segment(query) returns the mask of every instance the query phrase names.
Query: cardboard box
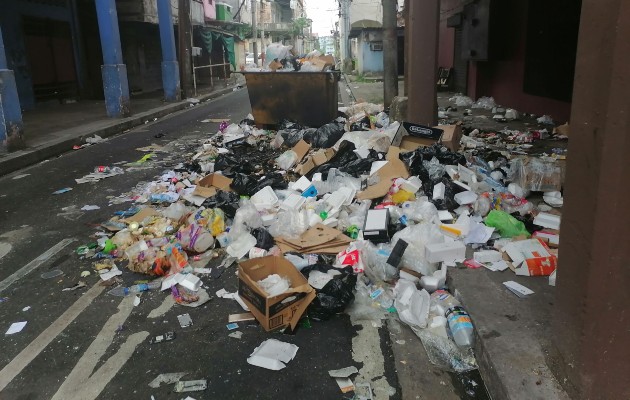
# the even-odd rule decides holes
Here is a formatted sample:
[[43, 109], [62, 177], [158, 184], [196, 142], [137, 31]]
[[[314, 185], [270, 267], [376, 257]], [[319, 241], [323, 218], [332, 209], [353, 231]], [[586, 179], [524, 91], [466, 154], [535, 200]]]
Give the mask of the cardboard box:
[[192, 195], [208, 198], [217, 194], [218, 190], [227, 191], [231, 191], [230, 186], [233, 180], [222, 175], [213, 173], [201, 179]]
[[441, 139], [441, 143], [452, 151], [454, 152], [458, 151], [463, 133], [461, 122], [454, 125], [446, 125], [435, 127], [440, 129], [444, 132]]
[[400, 148], [391, 146], [386, 157], [388, 163], [378, 170], [374, 175], [379, 177], [378, 183], [374, 184], [356, 195], [358, 200], [375, 199], [385, 196], [389, 191], [394, 179], [401, 178], [406, 179], [410, 177], [406, 165], [399, 159]]
[[297, 156], [296, 160], [296, 164], [302, 161], [303, 157], [304, 158], [311, 148], [311, 145], [305, 141], [304, 140], [300, 140], [292, 149], [296, 154]]
[[295, 169], [295, 172], [303, 176], [309, 173], [313, 169], [328, 162], [336, 154], [335, 149], [329, 148], [327, 149], [321, 149], [317, 151], [310, 156], [306, 157]]
[[[239, 286], [238, 293], [255, 317], [266, 331], [281, 329], [289, 326], [294, 329], [308, 306], [316, 296], [315, 290], [309, 285], [307, 280], [295, 267], [292, 263], [282, 257], [269, 256], [250, 260], [239, 263]], [[267, 277], [273, 273], [290, 279], [291, 287], [287, 292], [268, 298], [266, 293], [260, 288], [256, 282]]]
[[540, 239], [532, 239], [515, 241], [507, 244], [503, 249], [510, 258], [515, 268], [515, 274], [522, 276], [548, 276], [556, 270], [557, 264], [557, 257], [551, 251], [547, 245]]
[[392, 142], [392, 146], [397, 147], [405, 151], [412, 151], [422, 146], [430, 146], [440, 141], [444, 132], [441, 128], [433, 128], [407, 122], [403, 122], [400, 126]]

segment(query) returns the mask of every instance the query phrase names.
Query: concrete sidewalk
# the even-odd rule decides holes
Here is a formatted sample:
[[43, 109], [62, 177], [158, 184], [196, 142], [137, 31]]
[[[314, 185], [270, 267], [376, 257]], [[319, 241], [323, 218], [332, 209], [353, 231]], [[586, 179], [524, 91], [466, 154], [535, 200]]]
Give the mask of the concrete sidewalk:
[[[4, 175], [55, 156], [71, 151], [73, 146], [84, 144], [86, 138], [96, 135], [107, 138], [171, 114], [194, 106], [190, 99], [174, 103], [164, 103], [160, 96], [144, 96], [132, 99], [132, 109], [133, 115], [129, 117], [113, 119], [106, 116], [103, 101], [84, 101], [76, 103], [63, 105], [55, 104], [44, 104], [36, 110], [24, 113], [24, 126], [27, 143], [26, 149], [10, 153], [0, 153], [0, 176]], [[211, 100], [232, 92], [239, 85], [245, 84], [237, 79], [235, 83], [223, 88], [201, 94], [194, 98], [200, 102]]]
[[[475, 330], [475, 353], [483, 381], [492, 399], [569, 399], [568, 395], [553, 374], [554, 369], [561, 368], [555, 358], [551, 343], [551, 321], [554, 313], [555, 287], [549, 286], [547, 277], [519, 277], [510, 271], [492, 272], [483, 268], [478, 270], [449, 268], [447, 285], [453, 294], [460, 299], [472, 317]], [[435, 384], [449, 380], [449, 375], [428, 364], [429, 373], [419, 375], [408, 369], [398, 370], [404, 398], [414, 398], [408, 393], [422, 394], [421, 398], [433, 398], [452, 399], [463, 395], [456, 390], [463, 387], [453, 380], [455, 391], [451, 392], [445, 385], [441, 391]], [[449, 112], [448, 122], [461, 121], [466, 129], [476, 128], [487, 131], [516, 130], [520, 131], [550, 129], [549, 125], [540, 125], [532, 115], [524, 115], [520, 120], [505, 122], [494, 121], [490, 110], [474, 109], [472, 115], [464, 115], [464, 108], [460, 107]], [[349, 88], [343, 78], [340, 84], [340, 91], [343, 102], [348, 104], [351, 100], [350, 90], [358, 102], [366, 101], [378, 104], [383, 102], [383, 82], [358, 82], [348, 76]], [[398, 362], [414, 361], [417, 366], [427, 356], [420, 345], [412, 350], [394, 346], [394, 354]], [[526, 299], [520, 299], [505, 288], [501, 283], [508, 280], [514, 280], [533, 290], [535, 294]], [[545, 140], [535, 142], [532, 150], [537, 153], [547, 152], [552, 148], [567, 148], [568, 141]], [[391, 333], [393, 343], [400, 339], [412, 342], [417, 338], [404, 326], [396, 333]], [[455, 93], [438, 92], [438, 104], [441, 109], [456, 108], [449, 100]], [[465, 379], [474, 380], [471, 376], [461, 376]], [[402, 95], [403, 82], [399, 82]]]

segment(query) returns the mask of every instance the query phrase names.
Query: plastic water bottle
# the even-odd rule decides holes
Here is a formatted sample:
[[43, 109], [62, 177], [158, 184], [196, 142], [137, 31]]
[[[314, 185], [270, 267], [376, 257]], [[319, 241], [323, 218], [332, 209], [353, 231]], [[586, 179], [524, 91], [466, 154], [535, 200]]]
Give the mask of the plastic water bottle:
[[447, 319], [449, 328], [454, 341], [459, 347], [470, 347], [473, 345], [474, 335], [472, 322], [470, 316], [462, 306], [455, 306], [448, 309], [445, 315]]
[[116, 296], [123, 297], [146, 291], [150, 290], [159, 289], [161, 286], [161, 280], [157, 279], [148, 283], [144, 283], [138, 284], [128, 287], [122, 287], [124, 286], [117, 287], [108, 292], [111, 295]]
[[473, 345], [474, 335], [472, 322], [470, 316], [457, 300], [448, 292], [444, 290], [436, 290], [431, 296], [432, 300], [431, 302], [435, 307], [437, 312], [446, 317], [451, 334], [455, 343], [461, 347], [469, 347]]

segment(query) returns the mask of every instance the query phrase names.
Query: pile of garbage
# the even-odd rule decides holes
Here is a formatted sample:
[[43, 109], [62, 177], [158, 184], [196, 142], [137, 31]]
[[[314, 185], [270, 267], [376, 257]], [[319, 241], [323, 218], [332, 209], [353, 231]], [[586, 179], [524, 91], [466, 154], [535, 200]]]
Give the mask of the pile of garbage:
[[272, 43], [267, 46], [265, 51], [261, 56], [262, 66], [260, 67], [253, 63], [245, 64], [241, 69], [247, 72], [320, 72], [334, 69], [336, 63], [334, 57], [330, 55], [323, 55], [319, 50], [314, 50], [307, 54], [299, 55], [295, 53], [292, 46], [279, 43]]
[[[303, 314], [322, 322], [351, 307], [375, 318], [393, 317], [410, 326], [422, 341], [432, 362], [448, 370], [464, 371], [476, 368], [473, 352], [473, 320], [445, 286], [449, 267], [506, 271], [523, 276], [550, 276], [550, 284], [554, 284], [561, 215], [556, 208], [562, 205], [562, 173], [556, 157], [524, 157], [477, 131], [467, 132], [459, 125], [428, 127], [390, 121], [382, 106], [363, 103], [340, 109], [341, 117], [321, 127], [307, 127], [285, 120], [276, 132], [257, 129], [251, 116], [237, 124], [222, 123], [219, 131], [151, 182], [141, 183], [124, 197], [135, 204], [104, 222], [97, 233], [98, 243], [78, 249], [81, 256], [94, 259], [94, 268], [114, 285], [123, 268], [155, 278], [148, 283], [129, 287], [114, 287], [109, 293], [124, 296], [147, 290], [166, 290], [179, 304], [197, 304], [208, 297], [202, 286], [207, 275], [216, 276], [238, 264], [239, 293], [217, 292], [218, 297], [234, 299], [267, 330], [295, 329]], [[519, 296], [526, 297], [528, 289], [510, 280], [505, 286]], [[253, 365], [267, 364], [256, 357]]]

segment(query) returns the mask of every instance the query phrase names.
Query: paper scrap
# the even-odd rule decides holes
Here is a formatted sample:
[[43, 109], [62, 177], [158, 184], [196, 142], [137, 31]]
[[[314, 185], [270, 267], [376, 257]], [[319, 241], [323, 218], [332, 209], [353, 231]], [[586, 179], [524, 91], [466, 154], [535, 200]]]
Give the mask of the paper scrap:
[[236, 331], [234, 332], [229, 334], [228, 336], [232, 338], [239, 339], [241, 339], [243, 334], [241, 331]]
[[494, 262], [487, 264], [483, 264], [486, 268], [492, 271], [497, 272], [503, 271], [509, 268], [509, 267], [506, 261], [501, 260], [501, 261]]
[[[103, 281], [106, 281], [116, 276], [122, 275], [122, 271], [120, 271], [116, 265], [112, 265], [114, 266], [108, 271], [104, 270], [98, 271], [100, 272], [100, 276]], [[102, 272], [100, 271], [105, 271], [107, 272]]]
[[328, 371], [330, 377], [337, 378], [345, 378], [349, 377], [354, 374], [358, 373], [358, 369], [356, 367], [352, 366], [348, 367], [337, 370], [332, 370]]
[[134, 302], [133, 303], [135, 307], [136, 305], [136, 307], [140, 305], [141, 301], [139, 294], [138, 296], [137, 294], [134, 298]]
[[27, 323], [27, 321], [23, 321], [21, 322], [17, 322], [12, 324], [9, 328], [5, 334], [5, 335], [9, 335], [21, 332], [26, 325]]
[[30, 310], [31, 308], [31, 306], [27, 306], [23, 308], [22, 311], [25, 312]]
[[189, 373], [186, 372], [180, 372], [176, 373], [166, 373], [160, 374], [152, 381], [147, 385], [152, 388], [157, 388], [164, 384], [172, 384], [177, 382], [183, 377]]
[[280, 370], [286, 367], [286, 364], [294, 358], [299, 348], [299, 346], [274, 339], [268, 339], [255, 349], [247, 360], [248, 364], [271, 370]]
[[82, 211], [89, 211], [96, 210], [100, 209], [100, 207], [96, 205], [86, 205], [81, 208]]
[[534, 293], [532, 290], [516, 282], [512, 281], [508, 281], [503, 283], [507, 288], [509, 290], [519, 297], [519, 298], [523, 298], [528, 296]]

